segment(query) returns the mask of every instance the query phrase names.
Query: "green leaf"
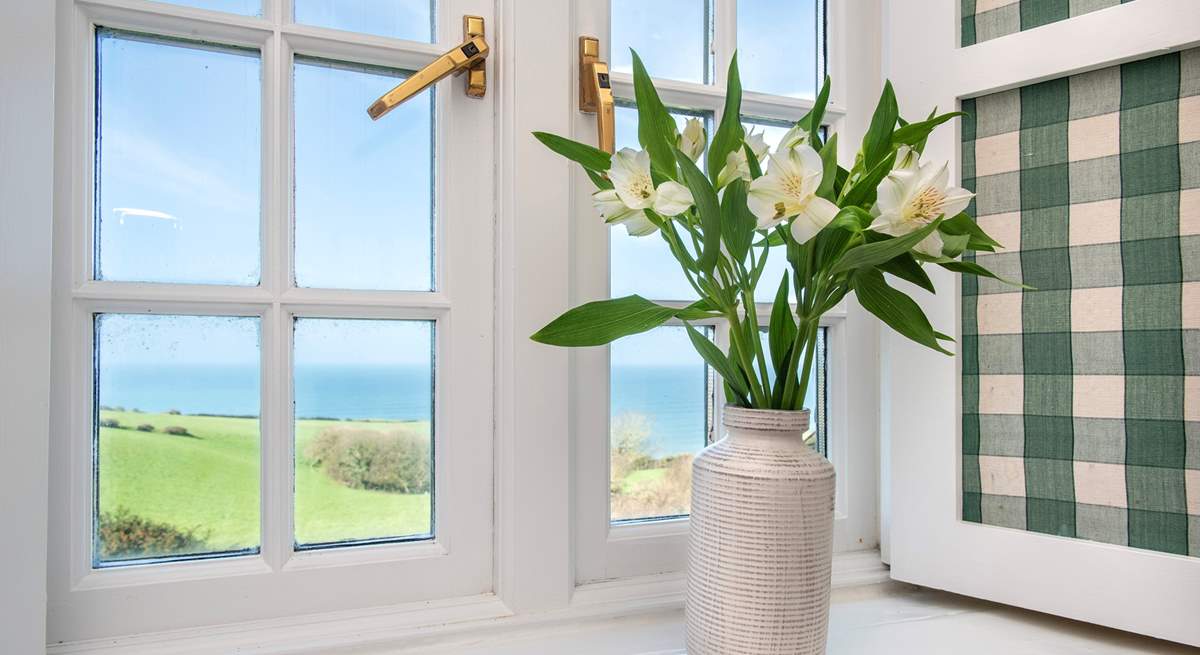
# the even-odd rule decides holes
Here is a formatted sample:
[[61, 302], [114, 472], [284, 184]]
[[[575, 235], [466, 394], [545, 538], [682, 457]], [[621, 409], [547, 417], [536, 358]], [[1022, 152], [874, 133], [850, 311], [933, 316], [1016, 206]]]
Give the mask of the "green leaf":
[[589, 171], [606, 172], [611, 168], [611, 155], [608, 153], [589, 145], [546, 132], [533, 132], [534, 136], [551, 150], [581, 165]]
[[531, 340], [550, 345], [572, 347], [604, 345], [622, 337], [643, 332], [657, 327], [684, 310], [661, 306], [636, 295], [619, 298], [590, 302], [567, 311], [534, 334]]
[[942, 237], [943, 242], [942, 255], [953, 258], [960, 256], [967, 246], [971, 236], [965, 234], [961, 235], [955, 235], [943, 234]]
[[674, 136], [676, 132], [676, 125], [661, 100], [637, 52], [632, 50], [635, 98], [638, 114], [638, 131], [639, 141], [651, 157], [652, 170], [671, 179], [676, 179]]
[[830, 138], [824, 145], [820, 151], [823, 167], [822, 181], [815, 195], [835, 202], [834, 188], [837, 175], [837, 158], [838, 136], [835, 132]]
[[584, 168], [584, 170], [597, 188], [605, 190], [614, 188], [613, 183], [609, 179], [590, 169]]
[[722, 215], [721, 230], [726, 246], [732, 258], [737, 262], [743, 262], [751, 246], [757, 222], [755, 217], [749, 210], [746, 202], [747, 186], [744, 180], [736, 179], [725, 187], [721, 200], [721, 211]]
[[772, 231], [758, 241], [754, 243], [754, 247], [773, 247], [783, 245], [785, 241], [783, 236], [780, 232]]
[[980, 265], [974, 262], [962, 261], [951, 261], [947, 262], [940, 262], [937, 264], [948, 270], [964, 274], [968, 274], [995, 279], [1003, 283], [1026, 290], [1032, 290], [1035, 288], [1028, 285], [1001, 277]]
[[707, 275], [711, 275], [716, 265], [720, 252], [722, 211], [716, 193], [709, 181], [685, 153], [675, 149], [675, 155], [685, 183], [692, 193], [700, 219], [703, 235], [703, 247], [698, 263], [700, 270]]
[[760, 162], [755, 154], [749, 144], [743, 144], [743, 148], [747, 159], [747, 163], [751, 176], [752, 180], [757, 179], [763, 175]]
[[782, 377], [780, 373], [787, 366], [787, 355], [796, 339], [798, 330], [792, 315], [792, 310], [789, 300], [789, 273], [785, 270], [775, 297], [768, 326], [768, 343], [771, 359], [775, 367], [777, 380]]
[[729, 154], [741, 146], [744, 140], [744, 129], [741, 123], [741, 110], [742, 91], [736, 51], [731, 60], [727, 76], [727, 85], [724, 108], [720, 122], [710, 145], [707, 161], [710, 179], [716, 180]]
[[895, 158], [895, 152], [891, 152], [865, 174], [855, 181], [848, 191], [843, 188], [844, 196], [840, 205], [845, 206], [853, 205], [862, 206], [869, 206], [874, 203], [877, 193], [877, 189], [880, 183], [892, 170]]
[[927, 318], [917, 303], [905, 294], [889, 286], [879, 271], [874, 269], [864, 269], [855, 272], [851, 279], [851, 283], [861, 306], [874, 315], [898, 333], [920, 344], [948, 355], [954, 354], [940, 346], [938, 334], [934, 331]]
[[882, 263], [877, 267], [880, 271], [891, 274], [899, 278], [914, 284], [932, 293], [936, 293], [936, 289], [921, 265], [909, 252]]
[[922, 143], [936, 127], [958, 116], [966, 116], [961, 112], [951, 112], [922, 121], [905, 125], [895, 130], [892, 136], [892, 143], [898, 145], [905, 145], [916, 147]]
[[723, 352], [711, 341], [705, 337], [690, 324], [685, 322], [688, 335], [694, 347], [701, 356], [741, 398], [743, 403], [747, 402], [750, 395], [750, 390], [746, 381], [737, 369], [730, 362]]
[[809, 142], [814, 148], [818, 148], [821, 144], [819, 131], [822, 124], [831, 89], [831, 78], [826, 74], [821, 89], [816, 98], [813, 106], [797, 123], [809, 132]]
[[710, 301], [706, 299], [702, 299], [693, 303], [683, 309], [675, 311], [675, 317], [684, 320], [701, 320], [713, 318], [721, 318], [722, 316], [718, 309], [714, 307]]
[[960, 213], [951, 218], [944, 219], [939, 229], [945, 234], [956, 235], [966, 234], [971, 237], [966, 248], [972, 250], [984, 250], [991, 251], [997, 248], [1005, 248], [1005, 246], [996, 241], [985, 232], [972, 217], [965, 213]]
[[864, 139], [862, 149], [864, 161], [864, 169], [870, 170], [886, 156], [891, 150], [893, 130], [898, 118], [898, 110], [896, 98], [891, 83], [886, 81], [881, 96]]
[[862, 230], [859, 213], [869, 216], [865, 211], [857, 207], [849, 207], [840, 211], [831, 222], [822, 228], [813, 239], [815, 265], [818, 269], [822, 269], [832, 262], [855, 234]]
[[848, 250], [842, 258], [834, 266], [830, 272], [837, 273], [879, 265], [909, 251], [918, 243], [931, 233], [937, 229], [939, 222], [935, 221], [918, 230], [902, 236], [857, 246]]

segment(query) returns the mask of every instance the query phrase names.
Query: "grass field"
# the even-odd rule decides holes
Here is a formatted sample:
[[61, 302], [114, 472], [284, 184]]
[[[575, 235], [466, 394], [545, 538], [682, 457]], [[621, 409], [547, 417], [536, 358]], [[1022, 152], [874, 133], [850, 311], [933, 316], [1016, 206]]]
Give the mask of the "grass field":
[[[101, 420], [117, 420], [122, 428], [101, 427], [99, 442], [99, 499], [101, 512], [113, 512], [123, 507], [135, 515], [187, 530], [197, 528], [211, 551], [248, 549], [259, 545], [259, 434], [258, 419], [138, 413], [102, 410]], [[428, 424], [304, 420], [297, 424], [296, 515], [296, 539], [300, 544], [420, 534], [430, 531], [430, 494], [402, 494], [344, 487], [303, 459], [306, 444], [325, 428], [333, 426], [373, 429], [413, 429], [428, 434]], [[185, 428], [190, 435], [168, 435], [161, 431], [170, 425]], [[153, 425], [155, 432], [141, 432], [134, 429], [141, 424]]]

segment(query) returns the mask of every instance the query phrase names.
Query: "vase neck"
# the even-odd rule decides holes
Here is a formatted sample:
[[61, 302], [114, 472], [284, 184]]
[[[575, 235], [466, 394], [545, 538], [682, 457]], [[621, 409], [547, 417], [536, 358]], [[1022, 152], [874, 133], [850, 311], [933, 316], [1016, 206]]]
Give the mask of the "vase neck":
[[806, 409], [798, 411], [750, 409], [726, 405], [724, 409], [723, 422], [730, 439], [773, 440], [800, 440], [809, 427], [810, 411]]

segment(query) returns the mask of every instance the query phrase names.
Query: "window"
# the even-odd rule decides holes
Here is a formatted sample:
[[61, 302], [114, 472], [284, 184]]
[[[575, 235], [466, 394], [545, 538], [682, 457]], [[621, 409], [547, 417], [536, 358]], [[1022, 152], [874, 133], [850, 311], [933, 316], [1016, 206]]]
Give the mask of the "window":
[[[720, 416], [723, 399], [720, 382], [690, 347], [681, 326], [671, 324], [612, 344], [605, 353], [576, 354], [574, 380], [578, 386], [577, 461], [579, 577], [585, 581], [680, 569], [690, 496], [690, 461], [699, 450], [721, 435]], [[637, 51], [679, 126], [692, 117], [702, 121], [710, 138], [722, 109], [726, 70], [736, 49], [745, 93], [742, 123], [773, 147], [808, 109], [825, 72], [825, 2], [773, 2], [686, 0], [650, 3], [627, 0], [594, 1], [581, 14], [580, 33], [609, 34], [616, 112], [616, 146], [638, 148], [630, 50]], [[576, 204], [580, 217], [576, 222], [577, 293], [580, 299], [638, 294], [659, 302], [685, 304], [697, 298], [660, 237], [632, 237], [619, 227], [611, 229], [585, 220], [594, 214], [589, 202]], [[827, 363], [846, 361], [834, 348], [844, 342], [843, 315], [835, 311], [823, 327], [807, 405], [813, 410], [812, 443], [838, 462], [837, 447], [829, 450], [831, 410], [827, 395], [842, 382], [831, 386]], [[779, 281], [788, 265], [781, 249], [771, 251], [756, 302], [761, 325], [766, 325]], [[608, 243], [606, 277], [595, 274], [597, 259], [586, 244]], [[709, 336], [723, 347], [728, 336], [722, 322], [706, 325]], [[840, 121], [844, 111], [836, 107], [826, 115], [831, 122]], [[607, 398], [604, 415], [591, 407], [597, 398]], [[575, 137], [585, 142], [595, 138], [590, 129], [579, 131]], [[595, 428], [601, 416], [608, 427], [606, 435]], [[599, 387], [592, 378], [607, 379], [607, 388]], [[581, 179], [578, 194], [591, 191]], [[594, 444], [603, 439], [603, 451]]]
[[[494, 116], [469, 112], [479, 104], [450, 83], [425, 90], [378, 122], [366, 115], [369, 104], [437, 56], [430, 41], [458, 41], [450, 29], [439, 39], [430, 0], [317, 1], [197, 0], [143, 3], [91, 0], [67, 5], [73, 56], [59, 62], [62, 79], [78, 80], [60, 106], [72, 109], [74, 154], [57, 170], [70, 190], [60, 237], [66, 271], [56, 290], [68, 326], [55, 336], [56, 351], [72, 371], [60, 377], [63, 416], [72, 418], [56, 436], [65, 455], [55, 541], [64, 545], [54, 605], [73, 616], [121, 607], [114, 620], [126, 633], [220, 623], [483, 593], [492, 590], [491, 225], [469, 219], [493, 214], [491, 193], [456, 193], [455, 184], [490, 185]], [[481, 13], [466, 0], [445, 0], [442, 12]], [[225, 598], [276, 599], [247, 606], [207, 602], [215, 594]], [[321, 597], [296, 592], [321, 580]], [[100, 627], [74, 638], [105, 636]]]

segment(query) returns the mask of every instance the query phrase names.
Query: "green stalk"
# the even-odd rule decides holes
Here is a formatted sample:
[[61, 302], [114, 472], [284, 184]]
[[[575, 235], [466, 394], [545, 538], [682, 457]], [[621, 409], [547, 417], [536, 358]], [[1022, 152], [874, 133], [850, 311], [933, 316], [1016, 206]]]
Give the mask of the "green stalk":
[[729, 322], [731, 338], [738, 353], [741, 367], [747, 375], [754, 401], [761, 408], [769, 408], [770, 402], [754, 373], [753, 365], [745, 347], [740, 321], [738, 320], [736, 310], [727, 311], [726, 318]]

